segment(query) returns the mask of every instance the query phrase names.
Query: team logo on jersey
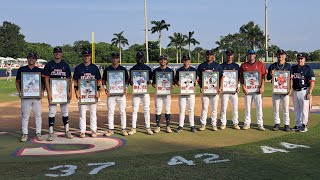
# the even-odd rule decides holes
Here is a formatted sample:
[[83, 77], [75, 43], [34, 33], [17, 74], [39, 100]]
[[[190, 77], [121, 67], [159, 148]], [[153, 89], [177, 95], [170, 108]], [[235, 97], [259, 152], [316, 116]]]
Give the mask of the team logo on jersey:
[[84, 75], [79, 78], [84, 79], [95, 79], [95, 75], [93, 75], [90, 73], [83, 73]]
[[53, 72], [52, 70], [51, 75], [65, 76], [66, 76], [66, 72], [61, 71], [64, 69], [53, 69]]

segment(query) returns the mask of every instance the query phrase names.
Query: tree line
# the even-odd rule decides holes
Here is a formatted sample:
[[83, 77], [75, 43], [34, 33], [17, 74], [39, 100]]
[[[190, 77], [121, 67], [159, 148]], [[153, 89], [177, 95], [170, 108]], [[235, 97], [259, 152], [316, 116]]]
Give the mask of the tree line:
[[[185, 33], [175, 32], [168, 37], [170, 41], [167, 47], [162, 47], [162, 43], [163, 35], [162, 31], [166, 30], [168, 31], [171, 25], [165, 22], [165, 20], [158, 21], [151, 21], [152, 27], [150, 31], [158, 34], [158, 41], [148, 41], [149, 53], [149, 62], [158, 62], [158, 57], [164, 54], [168, 56], [170, 63], [177, 63], [181, 62], [182, 55], [187, 54], [191, 57], [193, 63], [201, 62], [205, 60], [205, 52], [207, 49], [195, 45], [200, 45], [200, 42], [194, 38], [195, 31], [189, 31]], [[264, 57], [265, 41], [264, 33], [258, 25], [251, 21], [240, 27], [238, 32], [221, 36], [219, 40], [214, 43], [212, 48], [216, 53], [217, 59], [221, 61], [225, 58], [224, 52], [229, 49], [232, 49], [235, 53], [235, 59], [239, 62], [244, 62], [247, 49], [256, 49], [258, 58]], [[0, 27], [0, 56], [17, 58], [25, 57], [29, 51], [38, 53], [39, 58], [48, 60], [52, 59], [52, 52], [53, 48], [51, 45], [44, 43], [34, 43], [25, 41], [25, 37], [21, 32], [21, 28], [12, 22], [4, 21]], [[131, 63], [135, 62], [135, 55], [137, 51], [146, 51], [145, 44], [135, 44], [129, 45], [129, 40], [124, 36], [125, 32], [122, 31], [118, 33], [114, 33], [110, 43], [106, 42], [101, 42], [95, 43], [95, 59], [96, 63], [105, 63], [110, 62], [111, 53], [116, 51], [120, 53], [122, 63]], [[72, 66], [81, 62], [81, 52], [84, 50], [91, 50], [91, 42], [83, 40], [79, 40], [70, 45], [71, 44], [62, 45], [64, 59], [66, 59]], [[320, 61], [320, 49], [308, 53], [308, 61]], [[276, 45], [271, 45], [269, 48], [269, 56], [271, 59], [275, 58], [276, 51], [280, 48]], [[286, 50], [288, 61], [294, 61], [295, 57], [298, 52], [294, 50]], [[192, 51], [191, 46], [196, 46]], [[122, 49], [127, 46], [127, 49]]]

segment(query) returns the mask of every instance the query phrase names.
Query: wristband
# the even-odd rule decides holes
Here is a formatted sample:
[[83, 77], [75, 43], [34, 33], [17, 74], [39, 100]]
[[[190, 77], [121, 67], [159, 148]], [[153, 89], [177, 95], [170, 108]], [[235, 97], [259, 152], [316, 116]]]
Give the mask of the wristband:
[[74, 90], [77, 91], [78, 90], [78, 86], [74, 86]]
[[100, 91], [101, 86], [97, 86], [97, 91]]

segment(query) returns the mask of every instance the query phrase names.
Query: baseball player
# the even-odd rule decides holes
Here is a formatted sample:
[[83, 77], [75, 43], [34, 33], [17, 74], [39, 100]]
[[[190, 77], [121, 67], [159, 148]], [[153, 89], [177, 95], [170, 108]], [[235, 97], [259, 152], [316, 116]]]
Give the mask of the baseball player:
[[[95, 65], [91, 63], [91, 53], [86, 50], [82, 52], [83, 59], [83, 63], [79, 64], [75, 69], [73, 77], [74, 83], [74, 88], [77, 100], [81, 98], [80, 95], [79, 91], [78, 82], [80, 79], [96, 79], [97, 81], [97, 92], [96, 97], [98, 100], [100, 96], [101, 80], [101, 75], [98, 67]], [[90, 137], [96, 138], [97, 136], [96, 132], [97, 130], [97, 118], [96, 114], [97, 110], [97, 103], [93, 103], [95, 104], [86, 105], [82, 104], [78, 104], [79, 110], [79, 122], [80, 134], [80, 138], [84, 138], [85, 137], [86, 125], [86, 112], [88, 108], [90, 112], [90, 128], [92, 132]], [[82, 90], [84, 90], [86, 95], [88, 95], [92, 92], [95, 91], [91, 86], [89, 80], [87, 83], [87, 87]]]
[[[62, 59], [62, 49], [59, 47], [55, 47], [53, 50], [54, 60], [52, 60], [46, 64], [43, 70], [43, 76], [45, 79], [45, 86], [48, 94], [49, 110], [48, 114], [49, 118], [49, 130], [48, 141], [53, 141], [53, 127], [54, 127], [57, 104], [51, 104], [52, 99], [52, 95], [50, 89], [50, 78], [57, 78], [68, 79], [69, 83], [69, 95], [68, 99], [71, 100], [72, 96], [72, 90], [71, 71], [69, 65], [63, 60]], [[69, 139], [73, 138], [72, 134], [69, 131], [69, 126], [68, 107], [68, 103], [64, 104], [60, 104], [60, 108], [64, 125], [65, 127], [65, 137]]]
[[[264, 64], [261, 62], [256, 60], [256, 54], [254, 50], [250, 50], [247, 52], [247, 56], [248, 60], [240, 65], [240, 80], [244, 94], [245, 110], [245, 119], [244, 123], [243, 130], [246, 130], [250, 128], [251, 120], [251, 109], [252, 101], [254, 101], [256, 109], [257, 122], [259, 130], [264, 131], [265, 129], [263, 125], [263, 121], [262, 100], [262, 95], [264, 91], [264, 87], [266, 71]], [[260, 79], [259, 92], [254, 94], [248, 94], [248, 92], [244, 83], [244, 78], [243, 74], [247, 71], [259, 71], [260, 73]]]
[[[118, 105], [121, 118], [121, 122], [122, 134], [123, 136], [127, 136], [128, 134], [126, 130], [126, 97], [127, 89], [129, 78], [128, 73], [125, 67], [122, 66], [118, 63], [120, 63], [119, 54], [114, 52], [113, 54], [112, 52], [112, 65], [111, 65], [104, 70], [102, 81], [103, 85], [106, 85], [107, 79], [107, 72], [110, 71], [117, 71], [121, 70], [125, 72], [125, 79], [124, 79], [126, 86], [124, 90], [124, 94], [122, 95], [109, 95], [109, 91], [105, 88], [105, 92], [108, 97], [107, 99], [108, 111], [108, 121], [109, 129], [105, 134], [105, 136], [110, 136], [114, 134], [114, 113], [116, 104]], [[116, 83], [121, 81], [117, 80], [117, 76], [113, 81], [108, 83]]]
[[[227, 84], [236, 86], [238, 87], [236, 93], [232, 94], [229, 94], [222, 92], [221, 97], [221, 124], [220, 129], [223, 130], [226, 128], [226, 122], [227, 124], [226, 116], [226, 112], [228, 104], [229, 99], [230, 99], [232, 108], [232, 116], [233, 128], [237, 130], [240, 130], [238, 118], [238, 95], [240, 87], [240, 83], [239, 80], [237, 85], [234, 79], [233, 79], [227, 76], [224, 76], [224, 81], [226, 82], [227, 80]], [[233, 61], [234, 57], [234, 53], [232, 50], [228, 50], [227, 52], [226, 50], [227, 61], [221, 64], [222, 69], [225, 70], [234, 70], [238, 71], [239, 74], [240, 69], [239, 65], [234, 62]], [[239, 75], [238, 73], [238, 77], [239, 79]]]
[[[31, 110], [33, 111], [35, 116], [36, 132], [36, 140], [41, 141], [43, 140], [41, 133], [42, 119], [41, 115], [42, 111], [42, 103], [41, 98], [30, 98], [32, 99], [21, 98], [22, 92], [25, 89], [21, 89], [21, 73], [24, 72], [38, 72], [42, 73], [42, 69], [39, 68], [35, 66], [35, 64], [37, 60], [37, 54], [35, 53], [30, 52], [27, 56], [27, 62], [28, 64], [19, 68], [16, 77], [16, 88], [19, 94], [19, 96], [21, 100], [22, 122], [22, 136], [20, 142], [24, 142], [28, 140], [28, 127], [29, 117]], [[35, 85], [35, 83], [34, 79], [27, 84], [30, 88]], [[44, 87], [43, 85], [41, 95], [43, 95]]]
[[[162, 107], [164, 105], [165, 116], [166, 122], [166, 131], [167, 133], [171, 133], [172, 131], [170, 127], [171, 99], [171, 95], [155, 95], [155, 109], [156, 123], [156, 127], [154, 131], [156, 133], [160, 132], [160, 121], [161, 117]], [[154, 88], [158, 88], [156, 82], [156, 72], [171, 72], [173, 78], [174, 73], [172, 69], [168, 67], [167, 68], [168, 61], [166, 56], [163, 55], [159, 57], [159, 61], [160, 67], [157, 68], [153, 70], [152, 76], [153, 78], [152, 85]], [[167, 83], [168, 81], [165, 76], [161, 83]], [[172, 83], [174, 83], [173, 80]]]
[[[290, 122], [289, 111], [289, 97], [291, 93], [291, 86], [288, 94], [273, 94], [272, 97], [273, 104], [274, 118], [274, 125], [273, 130], [276, 131], [280, 129], [280, 120], [279, 113], [280, 105], [280, 101], [282, 102], [284, 121], [284, 126], [283, 130], [286, 131], [290, 131], [290, 127], [289, 126]], [[283, 85], [286, 80], [283, 76], [281, 76], [275, 79], [272, 79], [274, 74], [274, 71], [277, 70], [290, 71], [291, 74], [292, 69], [290, 64], [286, 62], [286, 54], [284, 50], [281, 49], [277, 51], [277, 62], [274, 63], [270, 65], [268, 69], [267, 80], [271, 80], [271, 84], [274, 80], [275, 81], [279, 83], [279, 85]], [[289, 77], [291, 80], [290, 76]]]
[[292, 67], [292, 78], [293, 82], [292, 86], [293, 90], [292, 97], [293, 95], [293, 100], [295, 116], [295, 126], [293, 129], [294, 131], [307, 132], [309, 113], [310, 111], [312, 94], [314, 87], [316, 81], [314, 73], [311, 67], [305, 64], [306, 57], [304, 53], [298, 53], [297, 58], [297, 65], [293, 66]]
[[8, 75], [7, 80], [8, 82], [9, 80], [12, 81], [11, 77], [12, 79], [12, 69], [11, 64], [8, 64], [8, 66], [6, 70], [6, 74]]
[[[195, 95], [179, 95], [179, 105], [180, 109], [179, 120], [179, 126], [176, 131], [178, 133], [182, 131], [183, 129], [184, 124], [185, 116], [186, 105], [188, 104], [189, 117], [189, 121], [191, 130], [191, 132], [197, 132], [195, 128], [194, 121], [194, 113], [195, 99]], [[189, 56], [185, 55], [184, 55], [182, 60], [183, 62], [183, 66], [178, 69], [177, 70], [175, 76], [175, 81], [178, 86], [180, 86], [181, 83], [184, 83], [188, 88], [188, 85], [193, 83], [196, 84], [196, 82], [186, 75], [187, 77], [180, 82], [179, 79], [179, 72], [185, 71], [196, 72], [196, 69], [190, 66], [191, 61]]]
[[208, 50], [207, 52], [206, 50], [206, 57], [207, 61], [200, 64], [197, 69], [197, 75], [200, 88], [202, 105], [201, 115], [200, 119], [201, 123], [201, 127], [198, 129], [201, 131], [205, 130], [206, 128], [208, 109], [210, 103], [211, 107], [211, 117], [212, 129], [213, 131], [217, 131], [217, 111], [218, 105], [219, 95], [207, 95], [203, 94], [202, 84], [203, 85], [202, 79], [202, 75], [204, 71], [210, 71], [208, 72], [217, 71], [219, 72], [219, 84], [218, 93], [220, 93], [222, 85], [223, 75], [223, 71], [221, 66], [217, 62], [213, 62], [215, 61], [215, 55], [213, 51], [212, 50]]
[[[132, 94], [132, 128], [129, 134], [132, 135], [136, 133], [136, 126], [139, 108], [140, 102], [142, 102], [144, 113], [145, 123], [147, 134], [152, 135], [153, 133], [150, 127], [150, 95], [148, 94]], [[152, 76], [152, 71], [150, 67], [144, 64], [144, 54], [141, 52], [137, 52], [136, 56], [136, 60], [137, 64], [133, 66], [130, 70], [130, 76], [132, 76], [132, 70], [147, 70], [149, 74], [149, 78], [147, 83], [146, 84], [150, 84], [150, 80], [152, 79], [151, 74]], [[139, 76], [136, 81], [140, 85], [145, 83], [141, 82], [144, 81], [144, 78], [139, 78]], [[133, 82], [131, 82], [131, 85], [133, 85]]]

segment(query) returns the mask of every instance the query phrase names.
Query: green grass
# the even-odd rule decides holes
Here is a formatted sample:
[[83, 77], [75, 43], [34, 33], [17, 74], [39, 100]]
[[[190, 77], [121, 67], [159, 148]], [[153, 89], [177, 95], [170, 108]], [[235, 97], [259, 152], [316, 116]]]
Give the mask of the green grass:
[[17, 93], [15, 85], [15, 80], [14, 77], [12, 81], [6, 81], [6, 79], [4, 79], [0, 80], [0, 104], [1, 102], [16, 101], [20, 99], [16, 96], [12, 96], [12, 94]]

